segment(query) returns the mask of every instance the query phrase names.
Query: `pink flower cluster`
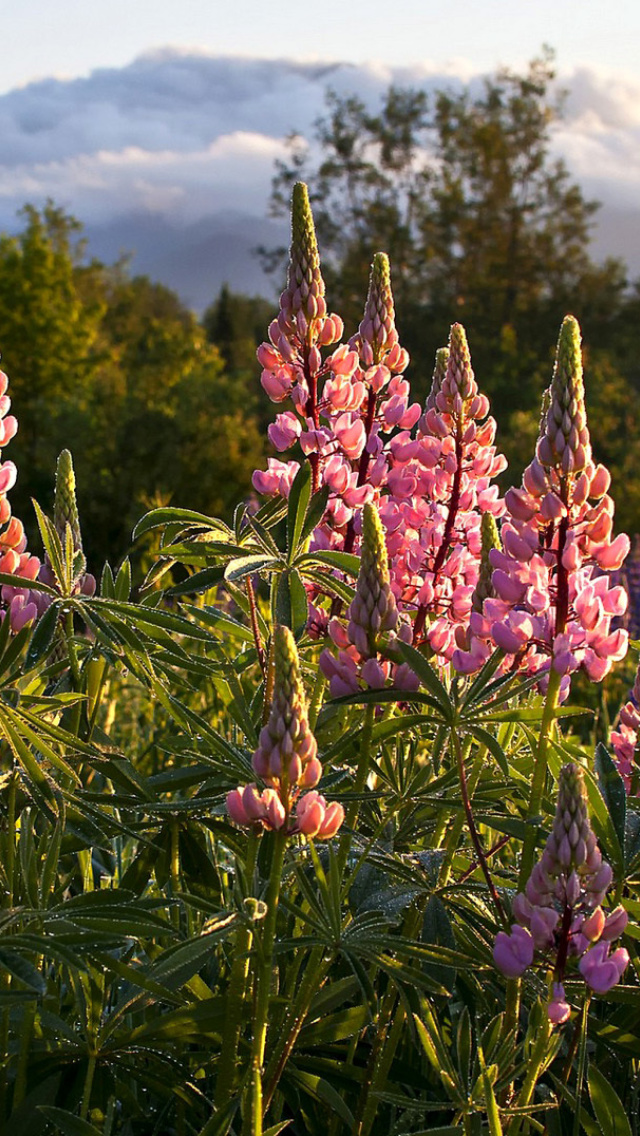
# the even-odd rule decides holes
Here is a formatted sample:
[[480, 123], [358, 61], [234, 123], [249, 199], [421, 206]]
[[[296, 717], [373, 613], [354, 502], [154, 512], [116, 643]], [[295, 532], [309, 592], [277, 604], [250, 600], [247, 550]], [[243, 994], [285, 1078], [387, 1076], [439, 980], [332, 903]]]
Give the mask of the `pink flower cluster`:
[[494, 443], [496, 423], [489, 415], [489, 400], [479, 392], [472, 368], [465, 332], [460, 324], [452, 325], [448, 348], [438, 352], [431, 391], [415, 435], [403, 430], [391, 440], [387, 492], [380, 504], [381, 518], [387, 532], [387, 545], [392, 567], [392, 588], [403, 610], [415, 610], [413, 641], [426, 639], [435, 654], [449, 662], [458, 646], [467, 646], [466, 633], [480, 568], [482, 513], [500, 516], [505, 509], [492, 480], [507, 467], [505, 458], [497, 454]]
[[485, 600], [482, 612], [471, 617], [472, 649], [455, 657], [454, 664], [468, 673], [480, 666], [495, 644], [530, 673], [540, 673], [544, 689], [551, 665], [561, 678], [561, 698], [568, 694], [571, 673], [582, 667], [593, 681], [600, 681], [627, 651], [628, 635], [623, 629], [611, 629], [612, 620], [624, 613], [628, 599], [624, 587], [611, 584], [607, 574], [619, 569], [628, 551], [630, 541], [624, 533], [612, 539], [614, 504], [607, 492], [611, 478], [605, 468], [592, 460], [584, 403], [580, 334], [576, 319], [568, 315], [564, 320], [559, 338], [553, 379], [544, 408], [536, 454], [524, 474], [522, 488], [508, 490], [505, 499], [508, 514], [501, 528], [502, 548], [491, 552], [493, 596]]
[[509, 934], [498, 932], [494, 949], [494, 962], [507, 977], [519, 977], [532, 965], [536, 951], [546, 959], [553, 958], [554, 982], [548, 1013], [553, 1024], [560, 1024], [570, 1016], [570, 1007], [566, 1001], [563, 982], [568, 961], [578, 959], [578, 970], [594, 993], [604, 994], [619, 982], [629, 962], [628, 952], [621, 947], [611, 953], [611, 943], [624, 932], [629, 918], [622, 905], [607, 913], [602, 906], [612, 879], [611, 867], [602, 857], [589, 822], [582, 769], [573, 762], [561, 769], [557, 808], [552, 829], [541, 858], [535, 865], [525, 888], [514, 900], [513, 912], [517, 921]]
[[[282, 292], [279, 316], [269, 327], [269, 341], [258, 349], [258, 358], [263, 368], [261, 383], [271, 399], [279, 404], [288, 398], [294, 407], [279, 414], [269, 428], [269, 439], [280, 453], [298, 444], [312, 466], [314, 490], [325, 484], [331, 489], [326, 514], [314, 537], [315, 546], [351, 549], [354, 539], [354, 512], [374, 497], [386, 474], [383, 434], [414, 425], [421, 412], [418, 404], [409, 405], [409, 385], [401, 376], [408, 363], [408, 354], [400, 346], [396, 329], [387, 257], [378, 253], [374, 259], [368, 297], [361, 326], [348, 344], [341, 344], [323, 359], [322, 349], [337, 343], [344, 332], [341, 318], [327, 312], [314, 228], [306, 188], [301, 182], [294, 187], [292, 214], [292, 245], [287, 288]], [[262, 494], [287, 496], [300, 464], [271, 458], [267, 470], [254, 472], [253, 485]]]
[[[17, 474], [15, 464], [10, 461], [0, 461], [0, 572], [30, 580], [36, 580], [40, 567], [40, 560], [26, 552], [27, 541], [22, 523], [12, 515], [7, 495], [15, 483]], [[12, 631], [16, 633], [36, 619], [38, 612], [33, 593], [29, 588], [2, 584], [1, 596], [7, 610], [0, 611], [0, 621], [8, 613]], [[16, 434], [18, 427], [17, 419], [8, 413], [12, 402], [7, 394], [8, 377], [0, 371], [0, 449], [7, 445]]]
[[[290, 398], [294, 409], [278, 414], [268, 433], [273, 446], [282, 452], [298, 444], [311, 464], [315, 489], [326, 484], [330, 491], [327, 513], [313, 535], [313, 547], [352, 550], [359, 535], [359, 512], [366, 503], [378, 501], [392, 564], [391, 586], [400, 610], [415, 619], [413, 640], [427, 639], [436, 654], [449, 661], [457, 646], [469, 647], [466, 629], [479, 568], [481, 515], [488, 511], [499, 517], [504, 507], [491, 480], [505, 468], [505, 459], [495, 453], [495, 421], [488, 417], [489, 402], [477, 389], [463, 327], [453, 325], [449, 350], [439, 351], [432, 389], [424, 412], [410, 400], [410, 387], [403, 374], [409, 359], [398, 340], [387, 256], [375, 254], [363, 319], [355, 336], [322, 361], [321, 348], [334, 344], [343, 332], [339, 317], [327, 314], [314, 229], [305, 185], [294, 187], [291, 255], [288, 284], [281, 297], [280, 314], [270, 329], [270, 342], [259, 349], [263, 387], [276, 403]], [[255, 472], [252, 484], [261, 493], [288, 496], [299, 463], [269, 459], [268, 470]], [[321, 612], [312, 608], [312, 624], [323, 630], [327, 624]]]
[[640, 767], [638, 748], [638, 740], [640, 729], [640, 667], [636, 674], [634, 685], [629, 698], [620, 711], [617, 729], [611, 732], [611, 742], [620, 774], [624, 781], [627, 792], [632, 792], [636, 794], [640, 791], [639, 781]]
[[241, 825], [260, 825], [265, 828], [278, 830], [286, 827], [289, 833], [302, 833], [310, 838], [329, 839], [335, 835], [344, 820], [344, 808], [337, 802], [328, 803], [315, 788], [322, 776], [322, 767], [317, 756], [317, 745], [309, 726], [296, 646], [291, 631], [279, 625], [274, 632], [274, 691], [270, 715], [260, 734], [259, 743], [252, 762], [255, 773], [267, 786], [260, 791], [255, 783], [239, 787], [227, 794], [227, 810], [232, 820]]

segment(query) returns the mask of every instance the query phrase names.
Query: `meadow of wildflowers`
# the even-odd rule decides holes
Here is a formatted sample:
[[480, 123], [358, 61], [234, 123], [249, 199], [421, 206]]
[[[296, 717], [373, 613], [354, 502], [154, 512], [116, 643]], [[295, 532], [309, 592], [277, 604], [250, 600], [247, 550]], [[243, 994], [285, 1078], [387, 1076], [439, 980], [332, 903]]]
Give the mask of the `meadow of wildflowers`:
[[[87, 570], [70, 452], [59, 456], [53, 520], [36, 508], [43, 550], [34, 556], [8, 502], [17, 471], [9, 460], [0, 465], [2, 623], [0, 629], [0, 879], [0, 1131], [78, 1136], [274, 1136], [281, 1131], [339, 1136], [639, 1134], [640, 988], [637, 982], [640, 899], [639, 688], [626, 611], [634, 573], [623, 574], [630, 539], [614, 532], [609, 473], [594, 459], [585, 403], [580, 329], [571, 314], [562, 319], [550, 384], [542, 399], [539, 439], [518, 488], [500, 489], [506, 464], [488, 399], [476, 379], [465, 328], [456, 321], [438, 351], [426, 404], [412, 401], [407, 354], [397, 329], [388, 258], [375, 252], [362, 321], [348, 340], [340, 316], [329, 312], [306, 186], [293, 189], [291, 259], [279, 310], [258, 353], [263, 388], [277, 407], [268, 437], [278, 455], [253, 474], [258, 499], [239, 504], [231, 523], [185, 509], [159, 508], [141, 518], [134, 537], [154, 542], [150, 571], [134, 593], [128, 561], [96, 578]], [[605, 681], [613, 666], [633, 690], [614, 721], [580, 706], [575, 691]], [[17, 432], [2, 377], [2, 445]]]

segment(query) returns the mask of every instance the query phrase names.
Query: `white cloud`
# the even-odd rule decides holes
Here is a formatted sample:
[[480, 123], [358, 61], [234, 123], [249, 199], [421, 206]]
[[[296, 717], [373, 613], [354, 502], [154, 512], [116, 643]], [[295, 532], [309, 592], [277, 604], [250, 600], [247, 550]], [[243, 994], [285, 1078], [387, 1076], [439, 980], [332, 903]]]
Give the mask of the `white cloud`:
[[[323, 113], [325, 88], [331, 86], [343, 94], [355, 94], [374, 107], [391, 82], [433, 89], [465, 83], [474, 78], [463, 61], [442, 67], [429, 63], [396, 69], [382, 64], [352, 65], [344, 63], [217, 57], [197, 50], [163, 49], [142, 56], [124, 68], [98, 69], [86, 77], [67, 80], [48, 78], [0, 96], [0, 226], [14, 228], [16, 211], [26, 200], [39, 204], [49, 196], [88, 224], [117, 231], [118, 219], [136, 214], [165, 219], [169, 227], [190, 226], [226, 211], [264, 218], [275, 159], [283, 155], [285, 137], [293, 128], [309, 135], [318, 116]], [[553, 153], [563, 156], [589, 196], [594, 194], [611, 207], [636, 205], [640, 178], [640, 83], [622, 75], [608, 77], [584, 66], [562, 78], [570, 90], [564, 122], [553, 131]]]

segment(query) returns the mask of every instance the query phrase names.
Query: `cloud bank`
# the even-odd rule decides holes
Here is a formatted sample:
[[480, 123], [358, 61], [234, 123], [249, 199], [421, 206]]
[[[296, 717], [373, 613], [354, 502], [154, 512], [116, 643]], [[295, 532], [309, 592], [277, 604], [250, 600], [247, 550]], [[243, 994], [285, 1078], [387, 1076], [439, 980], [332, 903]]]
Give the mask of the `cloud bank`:
[[[179, 289], [187, 301], [202, 308], [226, 278], [234, 287], [271, 292], [273, 285], [262, 276], [250, 247], [279, 240], [283, 228], [265, 219], [274, 161], [285, 154], [285, 138], [293, 129], [308, 135], [322, 110], [327, 86], [343, 94], [355, 93], [373, 106], [391, 83], [434, 89], [470, 81], [464, 66], [445, 72], [418, 66], [412, 68], [231, 58], [169, 48], [142, 56], [124, 68], [98, 69], [85, 78], [37, 81], [0, 97], [0, 227], [16, 229], [15, 211], [27, 200], [39, 205], [49, 196], [85, 222], [92, 252], [110, 261], [125, 249], [135, 252], [134, 266]], [[640, 272], [640, 225], [628, 230], [628, 220], [640, 220], [640, 82], [580, 68], [562, 77], [569, 91], [564, 121], [553, 135], [553, 151], [564, 158], [587, 195], [603, 201], [594, 251], [625, 256], [634, 274]]]

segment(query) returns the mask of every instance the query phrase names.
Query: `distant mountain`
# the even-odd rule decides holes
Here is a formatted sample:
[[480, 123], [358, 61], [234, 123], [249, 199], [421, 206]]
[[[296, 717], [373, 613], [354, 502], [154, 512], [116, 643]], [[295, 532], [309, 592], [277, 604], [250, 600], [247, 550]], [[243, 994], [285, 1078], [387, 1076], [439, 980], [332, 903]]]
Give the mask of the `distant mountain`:
[[123, 254], [130, 255], [131, 272], [144, 275], [175, 290], [187, 305], [200, 314], [212, 301], [226, 282], [233, 291], [275, 299], [285, 283], [264, 273], [255, 249], [262, 244], [268, 249], [288, 245], [288, 225], [248, 214], [222, 211], [183, 226], [158, 216], [136, 213], [116, 218], [107, 224], [87, 227], [88, 253], [110, 264]]

